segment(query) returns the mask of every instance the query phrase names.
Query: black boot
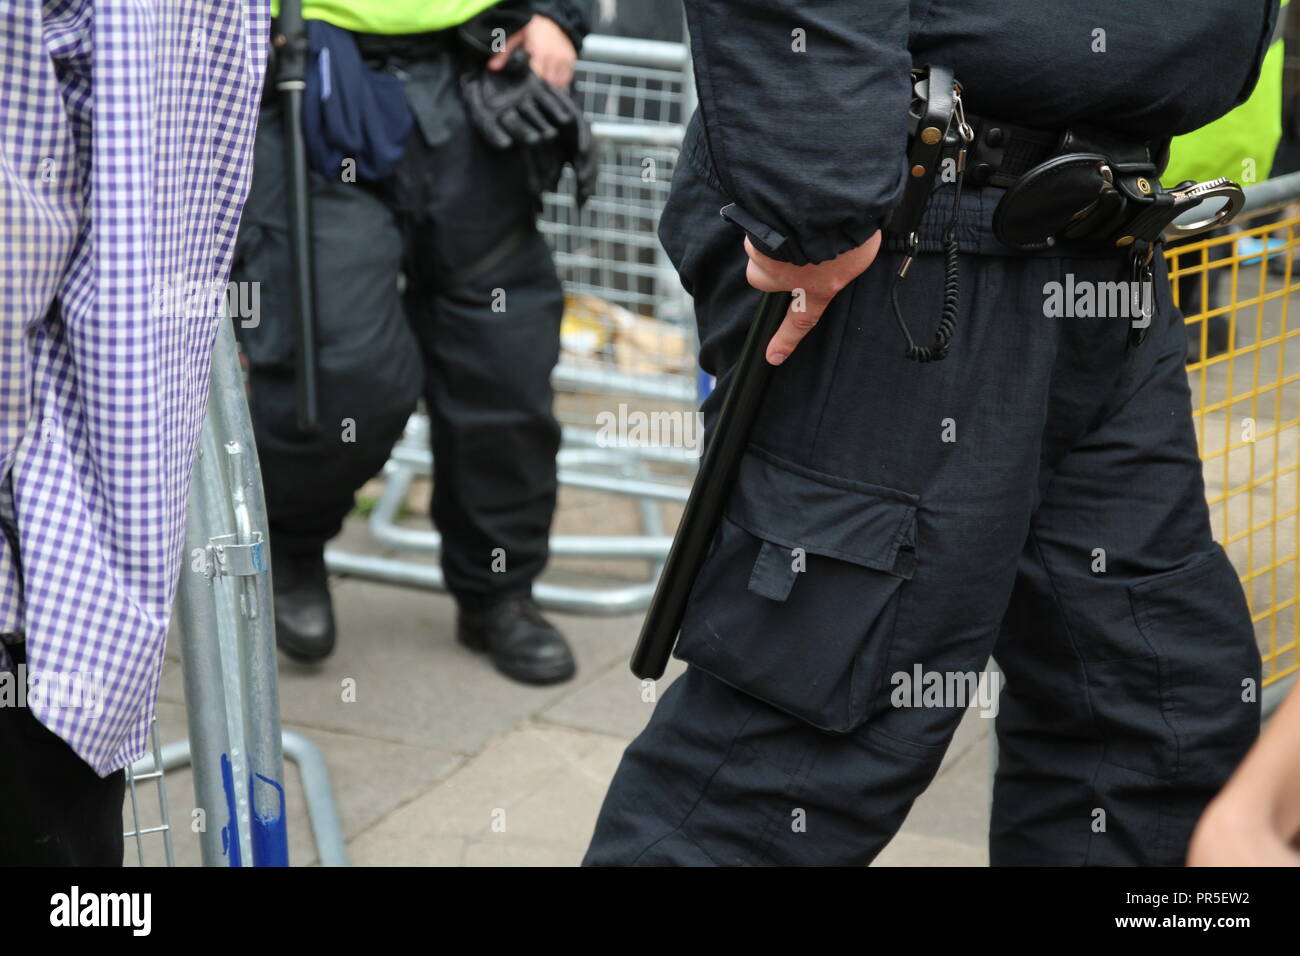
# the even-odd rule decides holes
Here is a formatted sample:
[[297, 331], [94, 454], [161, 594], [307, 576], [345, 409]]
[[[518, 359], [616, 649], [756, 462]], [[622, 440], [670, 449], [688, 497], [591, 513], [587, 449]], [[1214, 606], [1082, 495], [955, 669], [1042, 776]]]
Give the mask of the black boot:
[[336, 638], [335, 622], [322, 549], [295, 555], [275, 550], [272, 559], [272, 569], [277, 646], [288, 656], [301, 663], [314, 663], [325, 659], [334, 649]]
[[485, 608], [470, 610], [463, 608], [458, 611], [457, 634], [459, 642], [473, 650], [489, 653], [498, 670], [512, 679], [529, 684], [552, 684], [570, 679], [576, 671], [574, 657], [563, 635], [542, 616], [535, 602], [529, 597], [514, 596], [506, 598]]

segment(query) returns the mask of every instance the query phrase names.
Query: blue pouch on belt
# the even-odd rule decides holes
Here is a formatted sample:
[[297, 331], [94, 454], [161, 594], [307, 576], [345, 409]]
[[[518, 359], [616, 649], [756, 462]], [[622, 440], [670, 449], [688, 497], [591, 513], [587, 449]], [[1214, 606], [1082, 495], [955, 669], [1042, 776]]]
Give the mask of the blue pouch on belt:
[[317, 172], [331, 178], [338, 177], [344, 159], [355, 160], [357, 178], [371, 182], [391, 176], [405, 149], [414, 121], [399, 78], [367, 69], [351, 33], [317, 19], [307, 22], [308, 53], [303, 110], [303, 129], [310, 166]]

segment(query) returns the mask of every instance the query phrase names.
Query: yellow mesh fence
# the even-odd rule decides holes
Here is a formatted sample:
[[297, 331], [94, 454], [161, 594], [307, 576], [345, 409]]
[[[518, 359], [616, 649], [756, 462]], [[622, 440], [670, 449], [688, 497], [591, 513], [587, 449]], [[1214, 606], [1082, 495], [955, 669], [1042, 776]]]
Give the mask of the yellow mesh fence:
[[1290, 316], [1291, 300], [1300, 287], [1292, 262], [1300, 216], [1230, 234], [1216, 235], [1169, 248], [1167, 255], [1175, 300], [1186, 317], [1189, 333], [1188, 370], [1201, 455], [1215, 538], [1223, 545], [1242, 579], [1263, 657], [1266, 686], [1300, 669], [1300, 459], [1300, 341], [1300, 320]]

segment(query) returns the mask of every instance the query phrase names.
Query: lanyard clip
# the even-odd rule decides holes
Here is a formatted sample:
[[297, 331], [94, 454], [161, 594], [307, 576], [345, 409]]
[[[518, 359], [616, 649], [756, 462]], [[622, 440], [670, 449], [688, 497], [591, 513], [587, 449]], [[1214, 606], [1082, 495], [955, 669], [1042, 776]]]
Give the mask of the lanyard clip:
[[964, 109], [961, 85], [954, 80], [953, 87], [954, 118], [956, 123], [958, 133], [963, 143], [963, 150], [974, 140], [975, 136], [973, 129], [967, 121]]
[[1131, 269], [1131, 279], [1129, 285], [1131, 323], [1129, 337], [1130, 346], [1135, 347], [1142, 344], [1145, 339], [1154, 314], [1154, 288], [1152, 264], [1156, 247], [1154, 243], [1135, 243], [1130, 253]]
[[908, 235], [905, 255], [897, 274], [897, 278], [901, 279], [906, 277], [907, 272], [915, 258], [919, 245], [919, 236], [917, 232], [913, 232]]

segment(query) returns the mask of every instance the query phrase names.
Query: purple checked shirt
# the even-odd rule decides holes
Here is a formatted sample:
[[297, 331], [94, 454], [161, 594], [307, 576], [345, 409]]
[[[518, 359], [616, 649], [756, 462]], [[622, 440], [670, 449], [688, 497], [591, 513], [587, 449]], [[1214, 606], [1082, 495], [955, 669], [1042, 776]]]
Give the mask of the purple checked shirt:
[[[39, 674], [42, 691], [27, 699], [35, 715], [103, 776], [129, 763], [146, 749], [178, 572], [192, 459], [206, 403], [208, 370], [236, 229], [249, 180], [252, 144], [269, 34], [269, 0], [5, 0], [0, 3], [0, 532], [0, 669], [14, 670], [9, 647], [24, 639], [28, 680]], [[49, 692], [81, 680], [82, 694]]]

